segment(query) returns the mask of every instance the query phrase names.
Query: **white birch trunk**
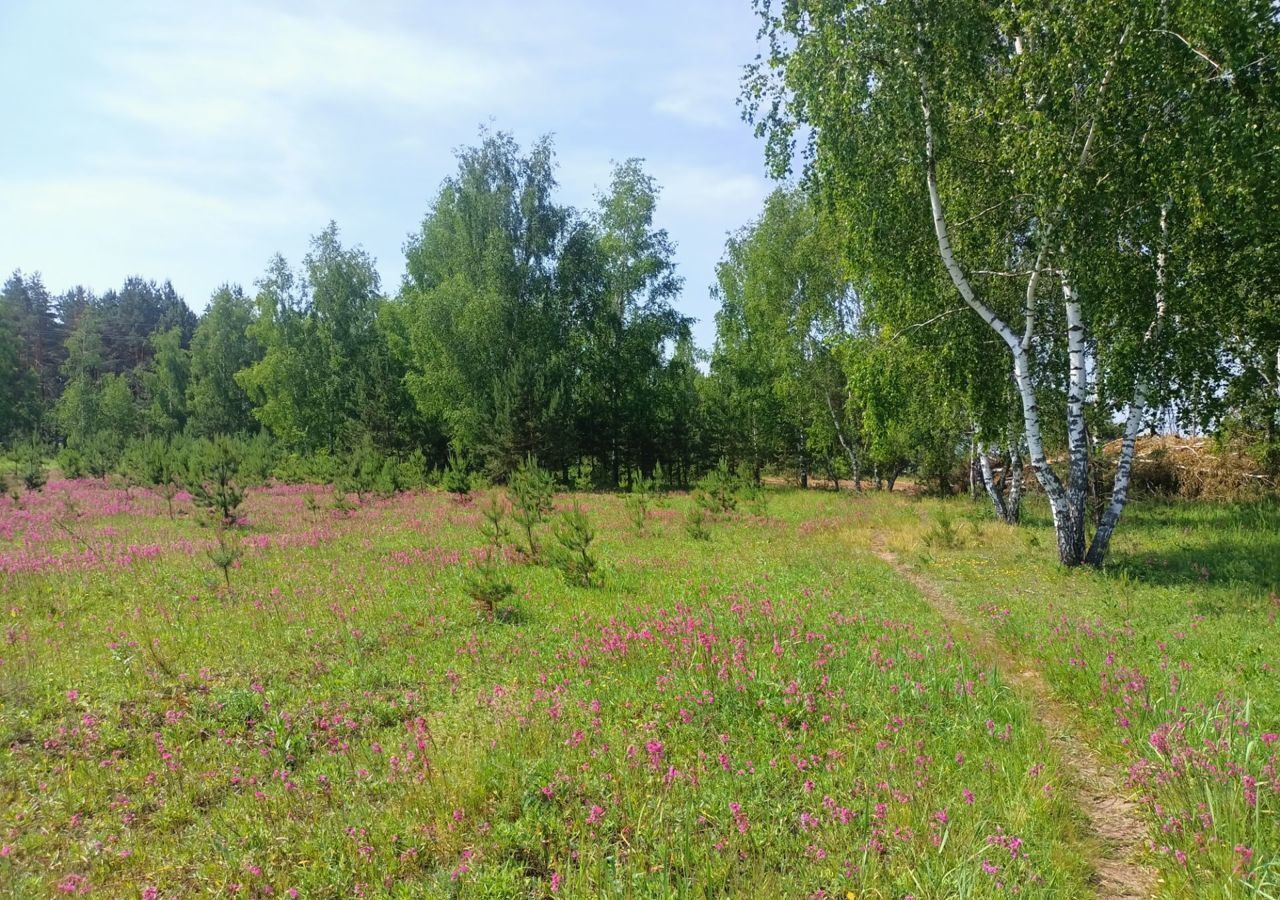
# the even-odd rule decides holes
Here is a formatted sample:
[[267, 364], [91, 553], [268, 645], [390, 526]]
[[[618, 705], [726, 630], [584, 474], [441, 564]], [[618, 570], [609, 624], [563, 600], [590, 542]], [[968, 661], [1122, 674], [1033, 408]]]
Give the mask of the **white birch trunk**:
[[1006, 501], [1006, 507], [1010, 523], [1015, 524], [1020, 523], [1020, 512], [1023, 484], [1023, 462], [1019, 442], [1015, 440], [1011, 446], [1010, 457], [1010, 484], [1009, 491]]
[[1064, 564], [1077, 565], [1082, 557], [1076, 550], [1077, 542], [1070, 538], [1072, 519], [1066, 493], [1060, 480], [1050, 467], [1044, 451], [1042, 430], [1030, 367], [1030, 354], [1024, 343], [996, 313], [978, 298], [953, 252], [937, 182], [935, 151], [928, 83], [922, 67], [920, 74], [920, 97], [924, 123], [926, 176], [934, 228], [940, 255], [951, 280], [964, 300], [1001, 338], [1010, 349], [1014, 358], [1014, 378], [1023, 408], [1025, 436], [1032, 466], [1049, 500], [1059, 544], [1059, 555]]
[[[1137, 380], [1128, 414], [1110, 500], [1091, 542], [1084, 561], [1095, 566], [1101, 566], [1105, 559], [1112, 534], [1126, 505], [1131, 476], [1133, 454], [1138, 434], [1146, 412], [1149, 383], [1146, 375], [1140, 375]], [[1155, 314], [1143, 338], [1143, 350], [1151, 350], [1158, 339], [1166, 316], [1167, 292], [1168, 201], [1161, 206], [1160, 223], [1160, 244], [1156, 256], [1156, 271]]]
[[1088, 448], [1085, 418], [1085, 401], [1087, 393], [1087, 381], [1084, 320], [1082, 306], [1075, 288], [1065, 273], [1061, 279], [1067, 328], [1069, 368], [1067, 403], [1067, 431], [1069, 467], [1067, 492], [1069, 509], [1073, 522], [1070, 536], [1075, 546], [1074, 557], [1079, 559], [1084, 557], [1085, 522], [1088, 482]]
[[990, 498], [997, 517], [1002, 521], [1008, 522], [1008, 511], [1002, 491], [1002, 486], [996, 484], [988, 455], [987, 448], [983, 445], [979, 445], [977, 453], [983, 482], [987, 493]]
[[829, 392], [824, 393], [837, 437], [849, 460], [851, 467], [851, 472], [856, 492], [862, 492], [861, 475], [858, 456], [846, 440], [837, 414]]

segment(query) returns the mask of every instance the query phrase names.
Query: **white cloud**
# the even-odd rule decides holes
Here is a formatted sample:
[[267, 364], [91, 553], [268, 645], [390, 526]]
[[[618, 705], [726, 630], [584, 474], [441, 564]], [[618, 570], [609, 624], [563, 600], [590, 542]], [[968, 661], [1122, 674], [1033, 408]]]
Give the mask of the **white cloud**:
[[[0, 182], [0, 194], [6, 198], [6, 221], [0, 224], [0, 240], [25, 269], [44, 271], [49, 287], [59, 290], [79, 282], [103, 291], [135, 273], [159, 279], [174, 278], [183, 292], [183, 276], [197, 275], [209, 287], [227, 279], [252, 280], [271, 251], [254, 242], [263, 232], [290, 235], [297, 214], [321, 221], [322, 211], [304, 198], [264, 196], [257, 202], [225, 197], [162, 178], [98, 174]], [[237, 272], [227, 268], [228, 257], [252, 261], [253, 269]], [[187, 295], [198, 308], [206, 297]]]
[[735, 124], [737, 120], [735, 104], [738, 92], [736, 82], [725, 77], [723, 73], [697, 72], [686, 72], [677, 78], [669, 79], [667, 91], [655, 101], [653, 107], [656, 112], [699, 127], [722, 128]]
[[[101, 111], [152, 130], [162, 142], [184, 144], [203, 156], [238, 145], [257, 154], [271, 152], [280, 163], [298, 167], [321, 157], [313, 143], [328, 137], [317, 123], [330, 124], [325, 119], [368, 114], [397, 117], [405, 125], [418, 125], [429, 116], [483, 110], [499, 113], [538, 86], [540, 74], [517, 56], [493, 56], [441, 29], [412, 30], [392, 20], [376, 22], [325, 15], [304, 15], [243, 5], [216, 4], [205, 11], [193, 6], [181, 6], [187, 17], [145, 24], [128, 30], [106, 53], [106, 82], [92, 89], [91, 97]], [[360, 134], [347, 134], [343, 139], [360, 141]]]
[[659, 208], [685, 216], [729, 221], [739, 225], [757, 214], [771, 185], [761, 177], [721, 166], [655, 162], [652, 171], [663, 189]]
[[458, 4], [397, 0], [228, 0], [213, 4], [126, 0], [107, 5], [77, 0], [80, 28], [68, 33], [61, 15], [36, 16], [28, 38], [77, 61], [31, 83], [32, 131], [49, 136], [39, 152], [11, 143], [0, 151], [0, 244], [13, 265], [44, 269], [50, 285], [87, 283], [102, 291], [130, 273], [170, 277], [197, 307], [224, 278], [252, 281], [277, 249], [296, 262], [311, 234], [336, 217], [350, 242], [363, 244], [378, 257], [387, 287], [396, 284], [403, 240], [452, 166], [451, 148], [474, 141], [476, 124], [492, 119], [525, 142], [547, 130], [556, 133], [564, 200], [589, 208], [609, 180], [609, 161], [641, 156], [664, 189], [656, 215], [677, 242], [691, 306], [702, 304], [724, 233], [753, 217], [769, 186], [754, 174], [760, 154], [745, 129], [735, 126], [740, 64], [752, 51], [753, 18], [740, 3], [647, 2], [623, 7], [594, 0], [470, 0]]

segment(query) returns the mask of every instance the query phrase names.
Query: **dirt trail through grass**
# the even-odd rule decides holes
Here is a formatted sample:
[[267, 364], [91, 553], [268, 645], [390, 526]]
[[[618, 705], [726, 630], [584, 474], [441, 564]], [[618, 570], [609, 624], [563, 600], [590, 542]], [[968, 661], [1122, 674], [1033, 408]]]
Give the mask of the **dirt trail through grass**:
[[1137, 804], [1124, 795], [1119, 779], [1084, 739], [1071, 709], [1055, 697], [1038, 669], [1009, 651], [981, 627], [975, 625], [943, 590], [899, 561], [894, 554], [873, 544], [874, 552], [919, 591], [972, 650], [995, 666], [1004, 680], [1032, 701], [1032, 710], [1052, 739], [1060, 758], [1073, 775], [1072, 793], [1080, 809], [1086, 814], [1102, 848], [1092, 861], [1096, 871], [1099, 898], [1147, 898], [1156, 894], [1156, 870], [1136, 860], [1148, 830], [1138, 814]]

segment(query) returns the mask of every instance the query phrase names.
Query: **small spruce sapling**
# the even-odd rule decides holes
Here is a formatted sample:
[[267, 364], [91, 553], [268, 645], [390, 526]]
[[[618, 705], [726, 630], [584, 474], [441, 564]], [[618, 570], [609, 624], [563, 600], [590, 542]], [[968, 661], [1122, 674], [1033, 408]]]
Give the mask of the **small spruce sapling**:
[[356, 492], [359, 503], [363, 504], [366, 496], [375, 490], [382, 467], [382, 460], [369, 442], [365, 441], [353, 451], [348, 461], [344, 488]]
[[[0, 492], [7, 493], [14, 507], [18, 508], [21, 504], [22, 497], [18, 481], [9, 482], [2, 472], [0, 472]], [[15, 478], [17, 477], [16, 464], [15, 462]]]
[[509, 535], [509, 529], [505, 521], [505, 512], [498, 495], [495, 491], [490, 495], [488, 504], [482, 509], [482, 520], [479, 526], [480, 531], [486, 542], [486, 557], [493, 559], [501, 556], [506, 539]]
[[71, 480], [79, 479], [84, 473], [85, 466], [83, 457], [79, 451], [70, 447], [66, 447], [57, 454], [57, 461], [58, 467], [64, 478]]
[[114, 463], [114, 450], [101, 434], [96, 434], [85, 443], [81, 451], [84, 464], [84, 469], [91, 477], [105, 480], [110, 473]]
[[187, 487], [196, 506], [206, 511], [215, 522], [217, 545], [207, 552], [211, 561], [222, 573], [226, 584], [230, 588], [230, 570], [241, 557], [243, 550], [234, 528], [238, 520], [238, 510], [245, 494], [236, 482], [240, 463], [236, 446], [224, 437], [219, 437], [201, 453], [195, 451], [188, 463]]
[[135, 440], [127, 446], [119, 461], [118, 468], [118, 474], [127, 499], [132, 499], [132, 490], [146, 483], [145, 470], [145, 463], [143, 459], [143, 443]]
[[686, 532], [691, 539], [702, 541], [710, 540], [711, 533], [707, 526], [707, 513], [702, 503], [695, 499], [686, 512], [684, 526]]
[[730, 471], [723, 458], [715, 469], [709, 472], [696, 484], [695, 499], [706, 511], [713, 514], [733, 512], [737, 506], [737, 497], [738, 485], [737, 480]]
[[539, 466], [533, 457], [529, 455], [513, 474], [509, 484], [513, 508], [513, 517], [524, 533], [526, 542], [524, 550], [528, 559], [534, 562], [540, 558], [541, 550], [537, 539], [536, 530], [553, 509], [554, 485], [551, 475]]
[[404, 486], [402, 481], [401, 466], [395, 459], [387, 456], [383, 461], [374, 484], [374, 490], [380, 497], [389, 498], [400, 492]]
[[407, 457], [398, 463], [397, 484], [401, 490], [412, 490], [419, 489], [428, 484], [430, 472], [426, 456], [420, 448], [414, 448]]
[[748, 511], [754, 516], [763, 517], [767, 514], [768, 506], [768, 496], [763, 486], [757, 483], [745, 484], [741, 489], [740, 496]]
[[357, 508], [357, 504], [351, 502], [348, 497], [347, 486], [343, 481], [339, 480], [334, 483], [333, 488], [332, 509], [342, 515], [346, 516]]
[[659, 506], [666, 499], [666, 495], [670, 488], [670, 480], [661, 463], [657, 462], [652, 477], [650, 480], [653, 491], [659, 502]]
[[174, 519], [173, 501], [178, 489], [177, 465], [175, 459], [175, 450], [169, 442], [158, 439], [149, 439], [144, 445], [142, 460], [143, 464], [142, 474], [144, 482], [156, 489], [165, 499], [169, 518]]

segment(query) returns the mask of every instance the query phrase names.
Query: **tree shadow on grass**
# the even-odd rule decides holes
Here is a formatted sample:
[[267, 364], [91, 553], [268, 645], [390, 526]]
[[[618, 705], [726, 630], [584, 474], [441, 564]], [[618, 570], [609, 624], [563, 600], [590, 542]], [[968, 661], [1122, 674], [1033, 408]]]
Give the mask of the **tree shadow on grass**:
[[1190, 501], [1146, 501], [1133, 504], [1118, 529], [1116, 544], [1105, 571], [1113, 577], [1130, 579], [1147, 584], [1171, 587], [1201, 585], [1216, 592], [1223, 590], [1266, 597], [1280, 592], [1280, 502], [1272, 499], [1233, 503], [1209, 503]]

